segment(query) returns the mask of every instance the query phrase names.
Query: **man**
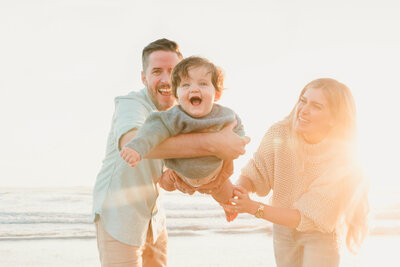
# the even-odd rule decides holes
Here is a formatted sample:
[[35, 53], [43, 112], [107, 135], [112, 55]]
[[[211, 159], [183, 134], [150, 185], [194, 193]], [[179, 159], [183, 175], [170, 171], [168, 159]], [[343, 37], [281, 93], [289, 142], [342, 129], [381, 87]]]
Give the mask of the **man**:
[[[167, 266], [167, 237], [164, 211], [160, 208], [159, 197], [159, 187], [157, 183], [163, 171], [163, 164], [160, 158], [194, 157], [198, 156], [215, 155], [231, 163], [225, 165], [225, 169], [214, 184], [206, 188], [199, 188], [201, 192], [209, 191], [231, 175], [232, 169], [231, 161], [245, 152], [244, 147], [249, 142], [249, 138], [241, 138], [231, 131], [234, 125], [228, 126], [218, 133], [201, 133], [181, 135], [168, 139], [147, 155], [140, 164], [132, 168], [120, 157], [119, 150], [134, 137], [137, 131], [151, 112], [167, 110], [176, 103], [171, 91], [170, 76], [173, 68], [182, 58], [178, 45], [174, 42], [166, 39], [159, 39], [146, 46], [142, 53], [142, 59], [143, 69], [141, 77], [146, 88], [115, 99], [115, 111], [107, 143], [106, 155], [100, 172], [97, 177], [93, 193], [93, 211], [92, 218], [95, 222], [98, 247], [102, 266]], [[176, 183], [178, 188], [182, 191], [193, 193], [193, 189], [186, 186], [177, 179]]]

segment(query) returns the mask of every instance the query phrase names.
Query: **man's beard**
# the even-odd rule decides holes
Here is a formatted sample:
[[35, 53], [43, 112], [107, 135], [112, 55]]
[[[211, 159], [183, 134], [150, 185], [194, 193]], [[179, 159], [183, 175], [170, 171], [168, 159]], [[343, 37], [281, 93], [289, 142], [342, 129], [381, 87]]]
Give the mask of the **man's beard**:
[[173, 106], [174, 104], [174, 99], [171, 91], [171, 95], [169, 96], [171, 99], [172, 103], [171, 105], [167, 105], [167, 101], [163, 102], [159, 102], [157, 98], [157, 94], [158, 95], [161, 97], [168, 97], [168, 95], [163, 95], [162, 92], [159, 91], [159, 89], [170, 89], [171, 87], [169, 83], [167, 84], [161, 84], [157, 86], [156, 86], [155, 90], [153, 87], [148, 88], [149, 95], [154, 105], [156, 106], [157, 110], [164, 111], [162, 110], [167, 110]]

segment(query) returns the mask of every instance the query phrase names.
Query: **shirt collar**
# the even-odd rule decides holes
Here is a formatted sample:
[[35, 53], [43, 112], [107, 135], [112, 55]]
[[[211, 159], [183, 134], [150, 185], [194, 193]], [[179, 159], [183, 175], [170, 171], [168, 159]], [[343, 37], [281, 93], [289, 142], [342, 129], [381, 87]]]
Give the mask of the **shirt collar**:
[[151, 107], [153, 110], [157, 110], [156, 106], [154, 104], [150, 98], [149, 96], [147, 87], [146, 87], [142, 89], [141, 92], [141, 93], [144, 97], [146, 101]]

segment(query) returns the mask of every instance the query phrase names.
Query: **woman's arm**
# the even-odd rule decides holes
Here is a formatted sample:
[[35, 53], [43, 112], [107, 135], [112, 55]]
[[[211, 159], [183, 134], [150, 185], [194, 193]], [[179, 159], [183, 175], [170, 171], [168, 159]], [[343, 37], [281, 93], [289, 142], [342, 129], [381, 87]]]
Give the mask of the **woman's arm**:
[[275, 207], [258, 202], [254, 201], [250, 198], [246, 189], [242, 187], [236, 186], [234, 192], [235, 197], [230, 200], [233, 205], [225, 204], [220, 204], [230, 212], [247, 213], [255, 215], [257, 211], [260, 207], [263, 207], [263, 212], [260, 218], [267, 220], [273, 223], [294, 228], [298, 226], [300, 222], [300, 212], [296, 209], [283, 208]]
[[254, 193], [256, 191], [253, 182], [247, 177], [243, 175], [240, 175], [239, 178], [236, 183], [236, 186], [244, 188], [248, 193]]

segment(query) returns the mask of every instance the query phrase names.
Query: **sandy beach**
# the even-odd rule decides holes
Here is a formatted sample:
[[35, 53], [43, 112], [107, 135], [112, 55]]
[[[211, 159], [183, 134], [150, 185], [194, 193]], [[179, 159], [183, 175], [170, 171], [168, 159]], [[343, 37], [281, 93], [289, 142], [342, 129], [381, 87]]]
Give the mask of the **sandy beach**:
[[[91, 195], [91, 188], [69, 189], [3, 189], [0, 193], [2, 197], [0, 204], [0, 267], [41, 267], [100, 266], [95, 235], [95, 228], [90, 219]], [[174, 192], [165, 194], [164, 204], [167, 216], [167, 227], [169, 235], [169, 267], [210, 267], [275, 266], [270, 223], [255, 219], [249, 215], [240, 215], [234, 222], [226, 223], [223, 212], [213, 199], [201, 194], [190, 196]], [[375, 195], [373, 210], [375, 214], [371, 223], [371, 234], [366, 240], [362, 250], [356, 257], [344, 249], [342, 255], [341, 266], [366, 267], [400, 267], [400, 259], [398, 255], [400, 240], [398, 192], [385, 191], [384, 195]]]
[[[217, 266], [221, 267], [264, 266], [275, 266], [272, 245], [272, 239], [270, 235], [265, 233], [254, 233], [250, 234], [233, 234], [227, 235], [215, 234], [195, 236], [172, 236], [169, 240], [169, 267], [204, 267]], [[18, 267], [33, 266], [44, 267], [57, 266], [61, 267], [72, 266], [100, 266], [97, 252], [96, 241], [93, 237], [86, 239], [57, 239], [8, 241], [0, 241], [0, 266], [9, 266]], [[390, 267], [400, 266], [400, 261], [398, 255], [399, 236], [371, 236], [367, 240], [361, 253], [357, 256], [352, 256], [347, 251], [343, 254], [341, 266], [373, 267], [380, 266]]]

